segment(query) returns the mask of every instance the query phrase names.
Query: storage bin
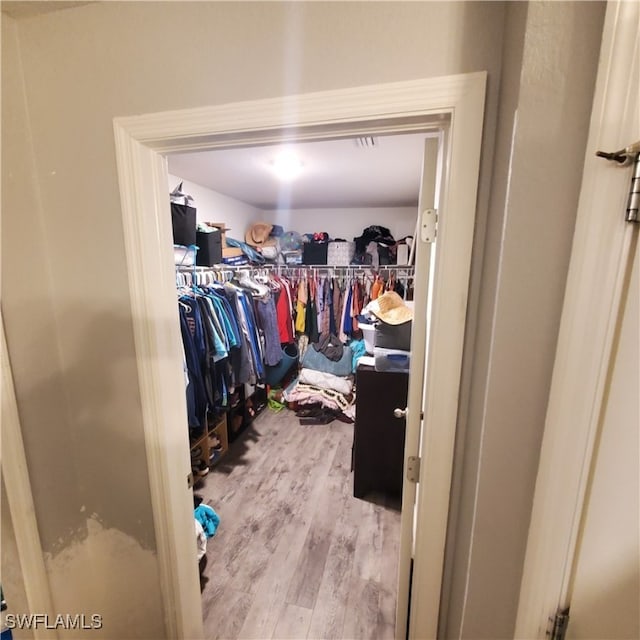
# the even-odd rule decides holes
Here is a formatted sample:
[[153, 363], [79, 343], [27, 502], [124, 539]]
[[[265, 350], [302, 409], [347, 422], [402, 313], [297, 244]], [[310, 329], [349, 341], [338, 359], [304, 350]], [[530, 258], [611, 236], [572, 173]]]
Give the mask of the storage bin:
[[197, 231], [196, 236], [196, 242], [198, 249], [196, 256], [196, 264], [202, 266], [211, 266], [222, 263], [222, 246], [221, 239], [222, 235], [220, 231], [214, 231], [209, 233]]
[[188, 205], [171, 202], [172, 229], [173, 233], [173, 244], [187, 246], [196, 244], [196, 209]]
[[410, 351], [386, 349], [384, 348], [374, 347], [375, 371], [392, 372], [400, 372], [405, 373], [409, 372], [410, 364]]
[[412, 320], [395, 326], [384, 322], [380, 322], [376, 325], [375, 332], [375, 346], [387, 349], [391, 349], [409, 351], [411, 347], [411, 340]]
[[302, 264], [302, 251], [282, 251], [282, 256], [286, 265], [293, 266]]
[[283, 350], [283, 357], [279, 364], [274, 366], [265, 365], [265, 383], [272, 387], [278, 385], [289, 371], [298, 361], [298, 350], [295, 343], [284, 345]]
[[355, 253], [355, 243], [346, 241], [332, 241], [328, 243], [327, 258], [327, 265], [334, 266], [348, 266], [350, 265]]
[[303, 250], [302, 263], [306, 265], [327, 265], [327, 259], [328, 243], [312, 243], [311, 242], [303, 244]]
[[376, 325], [372, 324], [367, 324], [360, 321], [359, 326], [363, 334], [363, 337], [365, 345], [366, 352], [372, 356], [374, 352], [375, 340], [375, 335]]
[[195, 262], [196, 249], [195, 245], [188, 246], [176, 245], [174, 247], [174, 264], [177, 266], [193, 266]]

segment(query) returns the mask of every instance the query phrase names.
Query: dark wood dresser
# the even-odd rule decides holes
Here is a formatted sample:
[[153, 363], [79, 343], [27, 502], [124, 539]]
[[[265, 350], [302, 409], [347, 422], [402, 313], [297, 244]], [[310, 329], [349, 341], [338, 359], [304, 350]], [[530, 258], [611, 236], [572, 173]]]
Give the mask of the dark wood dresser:
[[356, 415], [352, 456], [352, 465], [354, 477], [354, 497], [363, 498], [369, 491], [377, 491], [394, 495], [401, 495], [402, 491], [405, 434], [405, 419], [394, 417], [394, 408], [404, 409], [407, 405], [408, 385], [408, 373], [390, 372], [376, 372], [372, 366], [359, 365], [356, 371]]

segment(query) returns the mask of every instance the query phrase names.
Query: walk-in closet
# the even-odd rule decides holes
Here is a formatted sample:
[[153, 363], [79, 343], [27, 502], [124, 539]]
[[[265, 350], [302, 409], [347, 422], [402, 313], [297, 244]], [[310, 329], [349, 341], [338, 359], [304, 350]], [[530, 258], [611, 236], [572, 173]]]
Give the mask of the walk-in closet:
[[168, 197], [171, 203], [176, 281], [176, 316], [182, 338], [185, 397], [193, 486], [195, 542], [198, 556], [206, 638], [393, 638], [395, 632], [404, 460], [405, 426], [414, 306], [416, 233], [425, 141], [435, 133], [423, 131], [400, 135], [371, 135], [310, 142], [232, 148], [168, 156]]

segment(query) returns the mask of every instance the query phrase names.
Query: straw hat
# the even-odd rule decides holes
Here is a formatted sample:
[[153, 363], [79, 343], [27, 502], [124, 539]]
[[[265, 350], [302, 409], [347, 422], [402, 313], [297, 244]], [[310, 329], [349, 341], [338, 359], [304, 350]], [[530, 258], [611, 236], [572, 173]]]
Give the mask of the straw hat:
[[246, 233], [245, 238], [246, 243], [254, 247], [271, 246], [276, 244], [275, 239], [269, 237], [273, 228], [270, 224], [263, 222], [258, 222], [250, 226]]
[[372, 302], [369, 306], [369, 310], [378, 318], [385, 323], [393, 325], [400, 325], [413, 319], [413, 310], [407, 306], [399, 295], [394, 291], [388, 291]]

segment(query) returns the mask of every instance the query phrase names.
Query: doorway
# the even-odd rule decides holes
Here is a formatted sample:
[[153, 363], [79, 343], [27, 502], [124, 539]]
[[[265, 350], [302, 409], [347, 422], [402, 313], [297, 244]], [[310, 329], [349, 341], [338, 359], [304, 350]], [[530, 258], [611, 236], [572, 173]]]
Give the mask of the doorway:
[[[192, 506], [188, 489], [189, 457], [183, 430], [185, 412], [179, 368], [179, 336], [175, 321], [172, 263], [168, 205], [166, 196], [167, 164], [163, 155], [172, 151], [211, 148], [234, 143], [255, 144], [278, 140], [322, 137], [332, 132], [379, 126], [405, 130], [418, 123], [450, 122], [446, 148], [446, 169], [440, 201], [439, 246], [433, 278], [433, 312], [427, 365], [430, 373], [420, 394], [421, 402], [409, 419], [425, 424], [420, 446], [421, 469], [419, 478], [421, 489], [416, 508], [417, 524], [413, 558], [411, 600], [421, 605], [412, 607], [409, 636], [434, 637], [437, 626], [458, 400], [472, 237], [474, 224], [486, 73], [471, 74], [267, 100], [163, 114], [118, 118], [114, 123], [135, 336], [161, 578], [169, 636], [179, 638], [202, 637], [198, 582], [189, 513]], [[399, 579], [400, 593], [407, 595], [396, 626], [397, 637], [403, 637], [407, 622], [409, 571]], [[151, 228], [156, 242], [148, 242]]]
[[[392, 412], [407, 405], [407, 374], [356, 370], [350, 365], [350, 376], [331, 383], [357, 386], [357, 402], [345, 407], [350, 423], [333, 420], [327, 426], [305, 426], [289, 409], [274, 413], [265, 407], [255, 419], [241, 410], [246, 398], [252, 406], [264, 406], [255, 387], [248, 386], [225, 416], [230, 447], [195, 488], [197, 497], [215, 509], [223, 524], [208, 545], [202, 581], [205, 635], [215, 637], [394, 637], [398, 588], [405, 426]], [[183, 184], [181, 191], [193, 196], [198, 220], [224, 222], [227, 238], [244, 239], [246, 230], [258, 222], [281, 225], [286, 232], [326, 231], [330, 237], [352, 239], [374, 224], [387, 228], [397, 240], [415, 235], [417, 210], [433, 208], [442, 175], [444, 131], [431, 128], [421, 131], [385, 133], [379, 130], [376, 136], [346, 136], [304, 142], [290, 141], [285, 148], [302, 163], [301, 176], [293, 182], [275, 180], [271, 162], [283, 150], [282, 144], [226, 148], [168, 155], [169, 191]], [[309, 273], [322, 290], [328, 286], [343, 291], [355, 279], [368, 297], [374, 267], [292, 267], [271, 265], [272, 278], [259, 266], [251, 270], [263, 285], [286, 275], [294, 293]], [[413, 303], [414, 266], [375, 266], [375, 270]], [[420, 282], [416, 284], [421, 321], [427, 318], [428, 244], [416, 248]], [[409, 485], [402, 525], [412, 531], [414, 493]], [[424, 358], [413, 358], [415, 385], [421, 403]], [[417, 452], [419, 422], [413, 421], [408, 435], [411, 451]], [[424, 336], [418, 336], [412, 351], [425, 353]], [[403, 548], [405, 574], [410, 567], [410, 548]], [[378, 384], [384, 397], [371, 397], [370, 384]], [[352, 410], [357, 409], [354, 426]]]

